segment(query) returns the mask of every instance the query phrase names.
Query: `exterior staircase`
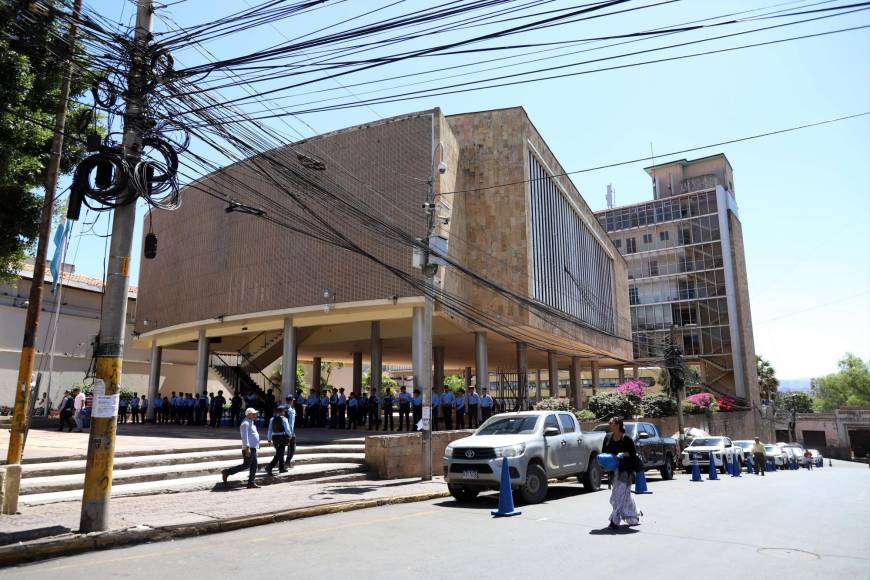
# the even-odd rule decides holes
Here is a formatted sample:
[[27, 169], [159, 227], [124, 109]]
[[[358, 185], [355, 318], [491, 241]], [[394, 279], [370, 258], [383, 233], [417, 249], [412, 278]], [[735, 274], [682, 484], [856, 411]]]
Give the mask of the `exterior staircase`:
[[[114, 458], [112, 497], [134, 496], [183, 492], [211, 489], [221, 484], [221, 471], [242, 462], [239, 444], [222, 441], [207, 449], [187, 450], [170, 453], [144, 450]], [[364, 473], [364, 437], [319, 442], [300, 443], [297, 447], [290, 469], [282, 475], [276, 471], [273, 481], [293, 481], [337, 476], [352, 477]], [[76, 457], [57, 461], [25, 462], [22, 467], [22, 474], [20, 502], [26, 505], [34, 505], [81, 500], [86, 460]], [[274, 447], [262, 447], [258, 459], [261, 467], [274, 457]], [[241, 481], [247, 478], [247, 472], [231, 476], [230, 481]], [[261, 473], [257, 479], [267, 477]]]

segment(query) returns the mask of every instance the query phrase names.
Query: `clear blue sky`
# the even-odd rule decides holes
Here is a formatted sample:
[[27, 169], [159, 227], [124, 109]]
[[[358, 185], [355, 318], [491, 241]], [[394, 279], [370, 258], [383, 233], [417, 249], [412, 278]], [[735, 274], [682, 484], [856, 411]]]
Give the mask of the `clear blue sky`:
[[[308, 115], [303, 118], [319, 133], [402, 113], [439, 106], [446, 114], [522, 105], [561, 162], [570, 171], [649, 155], [651, 141], [657, 154], [870, 110], [870, 31], [864, 30], [752, 49], [524, 85]], [[734, 168], [736, 193], [744, 230], [756, 350], [771, 361], [782, 379], [816, 376], [835, 371], [837, 359], [847, 350], [870, 359], [870, 116], [774, 137], [695, 152], [689, 158], [724, 152]], [[642, 30], [782, 3], [777, 0], [730, 1], [686, 0], [651, 9], [515, 37], [511, 41], [569, 39]], [[281, 34], [291, 37], [388, 3], [353, 0], [305, 16], [206, 45], [218, 57], [234, 56], [283, 41]], [[603, 209], [607, 183], [615, 185], [618, 205], [651, 198], [650, 182], [640, 163], [576, 176], [574, 181], [593, 209]], [[666, 56], [869, 24], [868, 12], [859, 13], [670, 51]], [[105, 214], [86, 236], [74, 237], [69, 251], [80, 273], [102, 277], [105, 240], [91, 234], [107, 232], [108, 220]], [[160, 11], [185, 27], [231, 13], [248, 3], [189, 0]], [[779, 23], [768, 20], [587, 53], [539, 64], [549, 66]], [[340, 79], [345, 84], [459, 63], [472, 58], [456, 56], [419, 60]], [[128, 21], [133, 14], [130, 2], [86, 0], [86, 4], [108, 17]], [[407, 1], [380, 14], [396, 14], [428, 3]], [[175, 56], [186, 65], [202, 62], [201, 55], [189, 50]], [[806, 6], [809, 2], [790, 2], [778, 9]], [[154, 31], [167, 30], [166, 22], [156, 19]], [[290, 118], [301, 133], [310, 135], [312, 131]], [[567, 2], [553, 2], [542, 9], [568, 6]], [[283, 105], [305, 100], [288, 96]], [[134, 247], [134, 265], [138, 264], [139, 246]], [[339, 88], [328, 80], [321, 87]], [[349, 96], [340, 90], [328, 96]], [[225, 96], [242, 94], [229, 89]], [[287, 127], [272, 121], [278, 130]]]

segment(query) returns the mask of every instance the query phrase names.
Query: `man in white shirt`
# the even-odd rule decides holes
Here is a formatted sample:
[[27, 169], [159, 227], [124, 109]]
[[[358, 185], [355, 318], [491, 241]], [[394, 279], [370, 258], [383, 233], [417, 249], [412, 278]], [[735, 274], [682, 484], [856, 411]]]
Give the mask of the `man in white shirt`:
[[74, 415], [74, 419], [76, 426], [75, 432], [81, 433], [83, 424], [83, 413], [85, 405], [85, 394], [79, 389], [77, 388], [73, 390], [74, 399], [73, 403]]
[[248, 469], [248, 477], [247, 488], [257, 488], [261, 487], [255, 482], [255, 477], [258, 466], [258, 451], [260, 446], [259, 435], [256, 425], [256, 421], [258, 413], [256, 409], [252, 408], [248, 408], [245, 412], [245, 419], [240, 426], [240, 433], [242, 444], [243, 463], [230, 469], [224, 469], [222, 472], [222, 479], [225, 484], [231, 475]]

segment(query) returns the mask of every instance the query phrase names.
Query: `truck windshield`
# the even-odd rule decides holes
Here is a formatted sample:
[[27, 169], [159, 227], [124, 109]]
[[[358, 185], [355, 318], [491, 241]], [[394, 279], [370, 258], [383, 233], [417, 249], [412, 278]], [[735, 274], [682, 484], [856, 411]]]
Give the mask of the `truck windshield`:
[[720, 438], [695, 438], [691, 444], [691, 446], [719, 446], [723, 444], [723, 440]]
[[519, 434], [530, 434], [535, 431], [535, 427], [539, 417], [535, 416], [521, 416], [517, 417], [508, 417], [496, 419], [485, 425], [477, 432], [477, 435]]

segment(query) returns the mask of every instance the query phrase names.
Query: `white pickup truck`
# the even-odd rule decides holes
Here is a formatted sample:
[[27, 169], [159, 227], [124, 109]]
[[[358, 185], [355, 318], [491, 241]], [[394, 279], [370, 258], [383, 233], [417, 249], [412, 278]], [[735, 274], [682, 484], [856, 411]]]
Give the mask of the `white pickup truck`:
[[444, 475], [451, 495], [460, 502], [474, 499], [482, 490], [499, 488], [503, 459], [507, 458], [512, 489], [527, 503], [539, 503], [546, 498], [549, 480], [577, 477], [587, 490], [596, 491], [600, 487], [602, 471], [595, 457], [602, 451], [605, 433], [583, 432], [573, 413], [553, 411], [529, 411], [525, 412], [500, 414], [490, 418], [470, 436], [453, 442], [446, 447], [444, 457]]

